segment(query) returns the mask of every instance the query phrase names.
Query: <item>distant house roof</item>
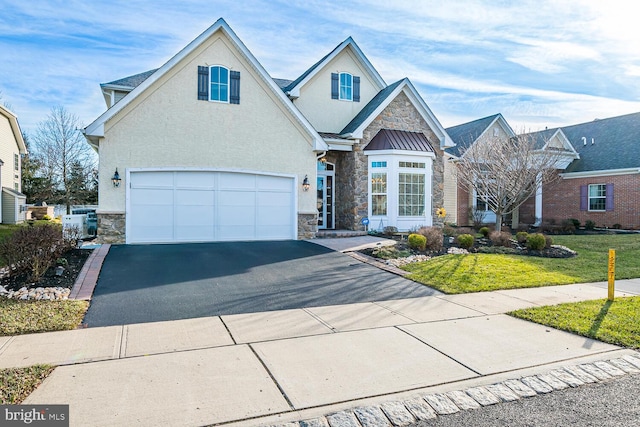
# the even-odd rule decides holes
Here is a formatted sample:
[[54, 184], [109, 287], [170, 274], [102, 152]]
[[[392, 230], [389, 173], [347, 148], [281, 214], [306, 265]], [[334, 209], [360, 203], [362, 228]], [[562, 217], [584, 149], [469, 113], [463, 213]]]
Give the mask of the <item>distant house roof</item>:
[[574, 161], [565, 169], [564, 173], [635, 168], [640, 168], [640, 112], [604, 119], [598, 119], [585, 123], [560, 128], [581, 157]]
[[467, 148], [481, 136], [494, 121], [501, 117], [501, 114], [496, 114], [451, 127], [445, 129], [448, 134], [456, 145], [455, 147], [449, 148], [445, 151], [448, 153], [458, 157], [462, 155]]
[[424, 152], [434, 152], [433, 147], [424, 134], [419, 132], [412, 132], [397, 130], [381, 129], [364, 149], [365, 151], [378, 150], [398, 150]]
[[394, 91], [404, 80], [400, 80], [383, 89], [362, 109], [340, 133], [341, 134], [348, 134], [354, 132]]
[[126, 77], [106, 83], [99, 85], [103, 88], [113, 87], [114, 86], [119, 87], [122, 89], [127, 89], [132, 90], [143, 82], [154, 73], [158, 69], [152, 69], [152, 70]]
[[292, 80], [285, 79], [273, 78], [274, 82], [284, 91], [285, 88], [293, 82]]
[[0, 115], [4, 116], [8, 119], [10, 127], [12, 131], [19, 150], [19, 154], [26, 154], [27, 152], [26, 146], [17, 118], [16, 114], [3, 105], [0, 105]]

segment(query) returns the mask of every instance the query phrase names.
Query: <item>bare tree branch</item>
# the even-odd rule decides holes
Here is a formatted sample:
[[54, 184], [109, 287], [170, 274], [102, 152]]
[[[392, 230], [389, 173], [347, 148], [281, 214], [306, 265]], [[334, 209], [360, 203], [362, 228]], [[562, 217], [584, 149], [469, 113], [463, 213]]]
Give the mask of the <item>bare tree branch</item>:
[[459, 183], [468, 189], [474, 190], [479, 197], [484, 198], [487, 205], [496, 215], [496, 229], [500, 231], [503, 216], [513, 212], [521, 206], [526, 200], [535, 195], [539, 186], [547, 184], [559, 178], [557, 171], [558, 166], [566, 154], [564, 150], [553, 148], [546, 148], [547, 141], [542, 142], [533, 138], [529, 135], [520, 135], [514, 138], [500, 137], [495, 137], [479, 141], [469, 146], [456, 162]]

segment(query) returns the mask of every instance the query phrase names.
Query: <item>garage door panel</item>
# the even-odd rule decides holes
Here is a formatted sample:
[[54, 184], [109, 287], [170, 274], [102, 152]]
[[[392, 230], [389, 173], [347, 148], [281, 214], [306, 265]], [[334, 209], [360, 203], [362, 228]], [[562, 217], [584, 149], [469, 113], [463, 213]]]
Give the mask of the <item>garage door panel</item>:
[[295, 237], [294, 182], [293, 178], [266, 176], [244, 173], [208, 171], [163, 171], [159, 172], [131, 172], [130, 200], [127, 221], [128, 241], [133, 243], [178, 242], [290, 239]]
[[256, 186], [256, 177], [255, 175], [239, 173], [220, 173], [219, 178], [219, 190], [238, 189], [255, 190]]
[[293, 180], [289, 178], [282, 177], [268, 176], [257, 176], [257, 188], [260, 190], [279, 190], [285, 192], [291, 192], [292, 188], [292, 184]]
[[150, 206], [155, 205], [161, 206], [162, 205], [173, 205], [174, 201], [173, 194], [174, 193], [172, 189], [131, 189], [131, 196], [132, 205]]
[[177, 172], [175, 178], [175, 184], [177, 188], [193, 188], [208, 189], [212, 190], [215, 188], [216, 178], [216, 174], [209, 172]]
[[134, 173], [130, 174], [131, 184], [132, 188], [137, 187], [173, 187], [174, 183], [174, 176], [173, 172], [154, 172]]
[[214, 191], [212, 190], [205, 191], [201, 190], [186, 190], [182, 189], [175, 192], [175, 196], [176, 204], [180, 206], [184, 205], [199, 206], [214, 206]]
[[256, 201], [255, 192], [241, 191], [220, 191], [219, 196], [219, 205], [222, 206], [245, 207], [251, 207], [255, 206]]

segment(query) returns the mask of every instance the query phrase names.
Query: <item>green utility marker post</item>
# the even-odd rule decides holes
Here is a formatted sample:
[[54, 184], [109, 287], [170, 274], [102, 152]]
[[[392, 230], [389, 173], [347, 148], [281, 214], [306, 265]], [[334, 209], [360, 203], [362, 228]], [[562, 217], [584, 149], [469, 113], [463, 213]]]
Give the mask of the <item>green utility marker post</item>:
[[609, 249], [608, 272], [608, 300], [613, 302], [614, 298], [615, 278], [615, 249]]

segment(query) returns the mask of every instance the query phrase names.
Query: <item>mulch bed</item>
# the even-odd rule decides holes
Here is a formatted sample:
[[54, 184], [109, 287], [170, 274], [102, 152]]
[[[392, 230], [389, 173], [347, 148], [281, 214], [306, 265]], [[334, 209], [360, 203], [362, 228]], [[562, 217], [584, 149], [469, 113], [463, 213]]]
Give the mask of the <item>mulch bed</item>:
[[17, 290], [23, 287], [32, 288], [43, 287], [57, 287], [72, 288], [85, 262], [92, 252], [90, 249], [72, 249], [61, 256], [66, 259], [68, 263], [62, 275], [58, 277], [55, 273], [56, 266], [50, 267], [37, 283], [30, 282], [27, 275], [23, 275], [5, 276], [0, 279], [0, 286], [4, 286], [7, 291], [13, 290]]
[[[393, 235], [395, 236], [379, 236], [382, 237], [397, 240], [395, 247], [398, 251], [406, 251], [413, 255], [427, 255], [433, 257], [447, 255], [450, 247], [459, 247], [450, 238], [445, 236], [443, 240], [443, 245], [441, 249], [437, 251], [432, 251], [428, 250], [423, 252], [411, 249], [408, 244], [407, 240], [404, 240], [403, 236]], [[527, 256], [555, 258], [572, 258], [576, 253], [569, 252], [561, 248], [556, 247], [546, 248], [541, 251], [529, 250], [530, 249], [519, 247], [521, 248], [514, 248], [513, 252], [508, 254]], [[489, 239], [481, 238], [475, 239], [473, 247], [468, 249], [468, 253], [501, 253], [500, 250], [507, 248], [495, 247], [495, 252], [490, 252], [493, 245]], [[364, 254], [375, 257], [379, 249], [377, 248], [368, 248], [358, 251]]]

